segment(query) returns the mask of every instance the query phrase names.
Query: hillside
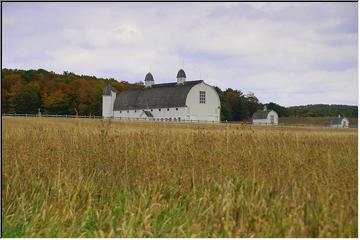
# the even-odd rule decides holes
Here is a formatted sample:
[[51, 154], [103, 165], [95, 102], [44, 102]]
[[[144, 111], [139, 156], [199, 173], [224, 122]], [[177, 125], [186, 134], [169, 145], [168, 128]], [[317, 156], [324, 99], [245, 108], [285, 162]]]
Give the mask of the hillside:
[[[298, 117], [300, 116], [295, 117], [291, 116], [292, 117], [280, 117], [279, 120], [279, 124], [284, 125], [295, 125], [310, 126], [329, 127], [330, 122], [333, 117], [328, 116], [322, 117]], [[348, 118], [350, 126], [350, 127], [354, 128], [358, 127], [358, 120], [359, 119], [350, 117]]]
[[2, 69], [2, 113], [37, 113], [40, 107], [42, 113], [55, 114], [76, 114], [76, 112], [81, 115], [101, 115], [102, 95], [103, 88], [107, 82], [111, 82], [113, 87], [119, 91], [136, 87], [141, 87], [141, 83], [132, 84], [125, 81], [117, 81], [113, 79], [98, 78], [93, 76], [79, 75], [69, 72], [65, 72], [62, 74], [47, 71], [43, 69], [33, 70]]
[[335, 116], [339, 115], [349, 117], [357, 118], [358, 116], [358, 106], [340, 105], [316, 104], [313, 104], [315, 105], [296, 106], [288, 107], [287, 109], [289, 113], [289, 116], [302, 117], [316, 117]]

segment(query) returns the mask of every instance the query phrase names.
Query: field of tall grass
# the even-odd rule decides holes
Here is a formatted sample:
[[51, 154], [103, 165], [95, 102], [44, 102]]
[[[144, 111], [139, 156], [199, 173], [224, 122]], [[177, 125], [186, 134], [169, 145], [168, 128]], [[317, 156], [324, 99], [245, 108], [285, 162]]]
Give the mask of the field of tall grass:
[[234, 124], [194, 124], [147, 122], [128, 122], [101, 120], [3, 117], [2, 134], [2, 237], [358, 237], [358, 208], [357, 129], [348, 129], [281, 127], [268, 127]]

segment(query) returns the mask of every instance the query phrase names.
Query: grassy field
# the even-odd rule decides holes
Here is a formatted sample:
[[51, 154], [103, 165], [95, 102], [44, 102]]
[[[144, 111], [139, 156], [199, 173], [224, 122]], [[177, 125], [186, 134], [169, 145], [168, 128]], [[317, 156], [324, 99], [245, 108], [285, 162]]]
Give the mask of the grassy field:
[[[329, 127], [330, 125], [330, 121], [335, 117], [280, 117], [279, 120], [279, 124], [288, 125], [299, 125], [310, 126]], [[348, 118], [349, 122], [351, 128], [357, 128], [358, 126], [358, 119], [356, 118]]]
[[2, 136], [2, 203], [3, 237], [358, 237], [358, 210], [357, 129], [346, 129], [279, 127], [265, 127], [248, 125], [155, 123], [143, 122], [112, 122], [104, 120], [25, 118], [3, 117]]

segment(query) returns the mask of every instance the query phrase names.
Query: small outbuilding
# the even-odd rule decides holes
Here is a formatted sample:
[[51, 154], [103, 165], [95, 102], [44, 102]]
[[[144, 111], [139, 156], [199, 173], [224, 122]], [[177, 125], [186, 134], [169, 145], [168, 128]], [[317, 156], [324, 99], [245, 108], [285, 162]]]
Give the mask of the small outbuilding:
[[343, 117], [342, 118], [339, 114], [337, 118], [335, 118], [331, 119], [330, 124], [331, 127], [336, 128], [348, 128], [349, 126], [349, 120], [347, 118]]
[[253, 124], [260, 125], [278, 125], [278, 114], [273, 110], [267, 110], [267, 109], [266, 105], [263, 110], [259, 110], [254, 113], [252, 117], [252, 120]]

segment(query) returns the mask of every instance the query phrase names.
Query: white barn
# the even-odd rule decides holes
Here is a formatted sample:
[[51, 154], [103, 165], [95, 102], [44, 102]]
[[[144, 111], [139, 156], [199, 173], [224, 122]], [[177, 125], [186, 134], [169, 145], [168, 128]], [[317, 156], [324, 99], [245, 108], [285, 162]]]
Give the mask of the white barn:
[[147, 119], [161, 121], [205, 121], [220, 122], [220, 100], [217, 92], [214, 87], [207, 84], [202, 80], [186, 81], [186, 74], [181, 68], [177, 75], [177, 81], [170, 83], [156, 84], [151, 73], [148, 73], [145, 78], [145, 87], [123, 91], [118, 94], [109, 84], [104, 88], [103, 95], [103, 118], [110, 118]]
[[278, 114], [273, 110], [267, 110], [266, 106], [265, 105], [264, 110], [259, 110], [254, 113], [252, 117], [252, 120], [253, 124], [260, 125], [278, 125]]
[[347, 118], [343, 117], [341, 117], [340, 115], [336, 118], [331, 119], [330, 124], [331, 127], [336, 128], [348, 128], [349, 126], [349, 120]]

